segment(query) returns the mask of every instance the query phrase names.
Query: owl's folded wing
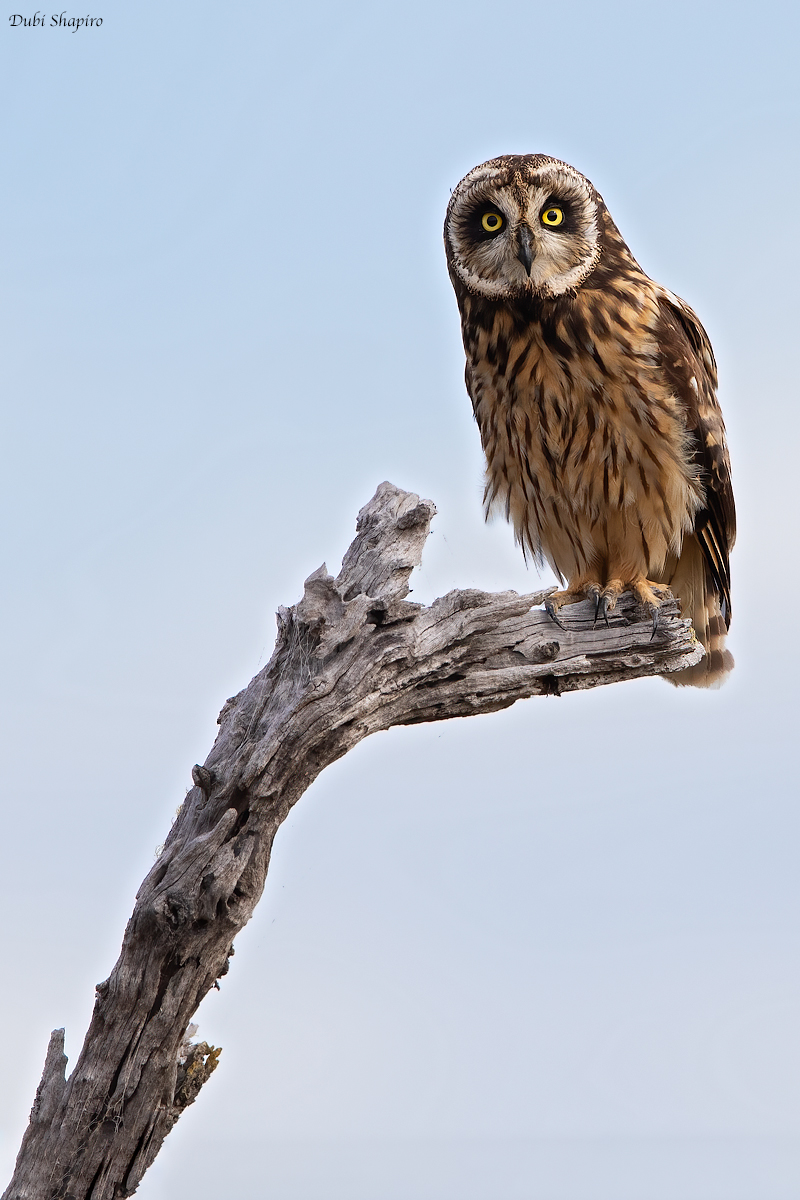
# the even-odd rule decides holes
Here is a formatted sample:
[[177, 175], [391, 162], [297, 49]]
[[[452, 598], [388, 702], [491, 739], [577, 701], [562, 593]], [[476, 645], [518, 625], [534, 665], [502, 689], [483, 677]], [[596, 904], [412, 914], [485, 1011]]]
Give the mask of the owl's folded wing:
[[687, 425], [705, 494], [705, 505], [696, 513], [694, 532], [701, 546], [708, 568], [720, 597], [723, 615], [729, 627], [731, 618], [729, 553], [735, 543], [736, 517], [724, 423], [716, 394], [717, 374], [716, 364], [708, 336], [693, 310], [681, 299], [660, 285], [656, 286], [663, 322], [661, 333], [663, 366], [678, 396], [685, 406]]

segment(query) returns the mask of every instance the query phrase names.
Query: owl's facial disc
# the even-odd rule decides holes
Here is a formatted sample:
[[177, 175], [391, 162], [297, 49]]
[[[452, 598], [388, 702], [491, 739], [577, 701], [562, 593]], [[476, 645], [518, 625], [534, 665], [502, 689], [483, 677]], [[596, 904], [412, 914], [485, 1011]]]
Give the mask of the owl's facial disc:
[[452, 269], [469, 291], [493, 299], [529, 296], [555, 297], [578, 287], [597, 265], [601, 251], [598, 224], [598, 199], [589, 181], [568, 165], [543, 156], [507, 157], [478, 166], [462, 180], [451, 197], [445, 228], [445, 240]]

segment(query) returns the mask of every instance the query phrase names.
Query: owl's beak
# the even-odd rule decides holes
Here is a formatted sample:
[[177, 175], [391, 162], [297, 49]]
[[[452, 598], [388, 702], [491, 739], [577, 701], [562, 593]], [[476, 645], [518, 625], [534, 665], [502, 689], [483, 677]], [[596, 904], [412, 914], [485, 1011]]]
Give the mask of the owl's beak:
[[531, 242], [531, 232], [529, 228], [526, 224], [522, 224], [519, 228], [517, 235], [517, 252], [516, 256], [525, 268], [527, 275], [530, 276], [533, 256]]

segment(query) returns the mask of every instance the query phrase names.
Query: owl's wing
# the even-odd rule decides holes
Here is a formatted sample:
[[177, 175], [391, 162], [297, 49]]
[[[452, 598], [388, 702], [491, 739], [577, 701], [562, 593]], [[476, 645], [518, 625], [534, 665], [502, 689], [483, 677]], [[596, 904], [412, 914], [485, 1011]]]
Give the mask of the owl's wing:
[[473, 382], [471, 366], [468, 358], [465, 367], [465, 384], [467, 392], [472, 404], [473, 411], [473, 415], [477, 421], [477, 402], [473, 387]]
[[705, 492], [705, 505], [696, 513], [694, 530], [721, 601], [722, 613], [729, 627], [731, 615], [729, 554], [735, 541], [736, 519], [724, 422], [716, 394], [717, 368], [709, 339], [694, 311], [682, 300], [666, 289], [656, 285], [663, 322], [662, 333], [663, 365], [678, 396], [684, 404], [688, 429]]

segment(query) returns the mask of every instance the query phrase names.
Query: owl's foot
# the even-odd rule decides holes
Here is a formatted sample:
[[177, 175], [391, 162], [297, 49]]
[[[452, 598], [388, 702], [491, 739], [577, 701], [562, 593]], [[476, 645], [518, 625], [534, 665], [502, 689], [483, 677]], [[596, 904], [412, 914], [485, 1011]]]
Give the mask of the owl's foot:
[[571, 587], [564, 591], [557, 591], [553, 593], [545, 600], [544, 607], [548, 614], [562, 629], [567, 629], [558, 616], [558, 612], [561, 607], [582, 602], [587, 599], [595, 604], [594, 625], [602, 618], [608, 626], [608, 612], [612, 611], [615, 604], [617, 596], [606, 596], [606, 589], [600, 584], [596, 582], [590, 582]]
[[562, 606], [578, 603], [587, 598], [592, 598], [587, 588], [581, 587], [551, 593], [545, 600], [544, 605], [545, 610], [554, 622], [563, 630], [567, 628], [558, 616], [558, 611]]
[[659, 611], [664, 597], [670, 594], [668, 588], [642, 577], [627, 584], [618, 579], [609, 581], [603, 590], [603, 597], [608, 597], [608, 606], [607, 611], [611, 611], [624, 590], [630, 589], [640, 604], [650, 612], [652, 621], [651, 641], [655, 638], [659, 627]]
[[598, 585], [592, 585], [587, 591], [588, 598], [595, 600], [595, 606], [594, 627], [596, 627], [599, 620], [603, 619], [607, 628], [609, 624], [608, 612], [612, 612], [616, 604], [617, 597], [606, 593], [606, 589], [602, 588]]
[[594, 627], [602, 620], [609, 626], [609, 614], [614, 612], [620, 596], [627, 590], [631, 590], [638, 602], [650, 612], [652, 619], [652, 629], [651, 640], [655, 637], [659, 627], [659, 611], [663, 596], [669, 595], [669, 589], [644, 578], [628, 582], [616, 577], [605, 583], [591, 582], [571, 587], [564, 591], [556, 591], [546, 599], [544, 607], [548, 614], [562, 629], [566, 628], [558, 615], [559, 608], [588, 599], [595, 603]]

